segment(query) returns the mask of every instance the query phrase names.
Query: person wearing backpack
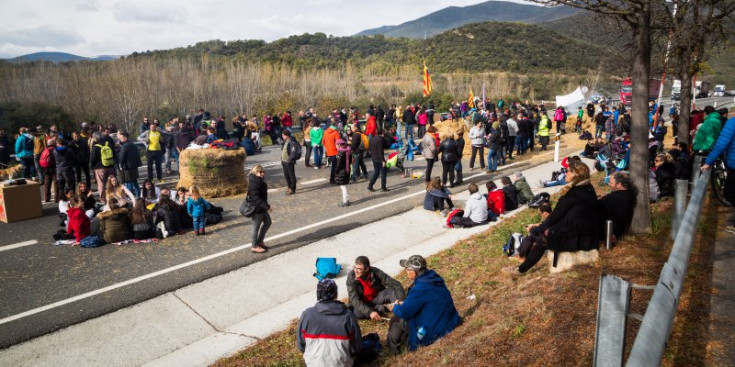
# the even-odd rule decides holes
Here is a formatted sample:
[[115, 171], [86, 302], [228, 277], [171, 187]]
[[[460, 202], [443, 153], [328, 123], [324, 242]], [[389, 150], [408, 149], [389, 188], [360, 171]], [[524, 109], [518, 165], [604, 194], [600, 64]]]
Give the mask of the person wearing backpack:
[[106, 184], [110, 176], [115, 176], [114, 159], [114, 155], [113, 148], [108, 141], [105, 140], [100, 132], [95, 132], [92, 136], [93, 145], [90, 154], [90, 166], [92, 167], [97, 184], [98, 194], [103, 205], [106, 203]]
[[296, 140], [292, 138], [290, 130], [284, 129], [282, 133], [283, 145], [281, 156], [281, 162], [288, 189], [285, 195], [291, 195], [295, 193], [296, 189], [296, 183], [297, 181], [295, 173], [295, 166], [296, 162], [300, 157], [302, 153], [300, 144]]
[[57, 202], [67, 188], [74, 191], [76, 185], [74, 168], [75, 166], [75, 154], [67, 145], [65, 138], [59, 138], [57, 141], [57, 146], [53, 152], [56, 169], [56, 194]]
[[[47, 203], [51, 202], [51, 189], [53, 184], [56, 180], [56, 168], [54, 156], [54, 152], [56, 148], [56, 139], [49, 139], [41, 153], [38, 160], [41, 171], [44, 178], [43, 182], [44, 186], [44, 198]], [[60, 193], [57, 189], [56, 196], [55, 194], [57, 204], [61, 197]]]
[[557, 134], [561, 134], [563, 130], [562, 126], [565, 124], [565, 114], [563, 106], [559, 106], [555, 111], [554, 116], [554, 120], [556, 123], [556, 132]]
[[364, 156], [369, 147], [368, 137], [360, 131], [360, 127], [358, 123], [351, 126], [352, 135], [350, 147], [353, 155], [352, 172], [352, 182], [356, 182], [356, 180], [361, 178], [361, 176], [368, 177], [367, 169], [364, 160]]

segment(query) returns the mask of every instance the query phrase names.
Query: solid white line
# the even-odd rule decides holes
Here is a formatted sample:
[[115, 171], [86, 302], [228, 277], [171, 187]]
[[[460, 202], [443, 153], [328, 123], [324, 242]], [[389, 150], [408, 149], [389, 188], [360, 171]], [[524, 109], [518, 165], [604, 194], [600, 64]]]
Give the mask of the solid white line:
[[267, 192], [269, 193], [276, 192], [279, 190], [277, 189], [268, 189]]
[[0, 247], [0, 252], [22, 247], [36, 244], [39, 242], [36, 240], [30, 240], [11, 245]]
[[[199, 264], [209, 260], [224, 256], [251, 247], [252, 243], [247, 244], [213, 254], [164, 269], [115, 284], [60, 301], [1, 319], [0, 320], [0, 325], [55, 308], [69, 304], [76, 301], [81, 300], [133, 284], [191, 266]], [[272, 236], [265, 239], [267, 241], [271, 241], [337, 221], [375, 209], [384, 206], [388, 205], [416, 196], [425, 194], [424, 189], [417, 192], [400, 197], [378, 204], [315, 223]]]
[[300, 183], [302, 184], [300, 185], [308, 185], [323, 182], [328, 180], [325, 178], [320, 178], [318, 179], [312, 180]]

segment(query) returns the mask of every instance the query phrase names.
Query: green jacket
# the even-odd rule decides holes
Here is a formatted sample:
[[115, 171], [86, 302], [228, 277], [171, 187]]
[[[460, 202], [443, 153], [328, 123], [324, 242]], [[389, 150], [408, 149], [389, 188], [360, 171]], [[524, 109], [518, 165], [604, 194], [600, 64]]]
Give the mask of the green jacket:
[[699, 150], [709, 150], [712, 148], [718, 137], [722, 128], [721, 115], [716, 112], [711, 112], [705, 119], [694, 138], [692, 149], [696, 151]]
[[534, 196], [529, 184], [527, 182], [525, 177], [521, 177], [515, 181], [514, 185], [518, 193], [518, 200], [519, 204], [524, 204], [530, 201]]
[[321, 128], [313, 127], [310, 132], [310, 138], [312, 147], [322, 146], [322, 141], [324, 132]]

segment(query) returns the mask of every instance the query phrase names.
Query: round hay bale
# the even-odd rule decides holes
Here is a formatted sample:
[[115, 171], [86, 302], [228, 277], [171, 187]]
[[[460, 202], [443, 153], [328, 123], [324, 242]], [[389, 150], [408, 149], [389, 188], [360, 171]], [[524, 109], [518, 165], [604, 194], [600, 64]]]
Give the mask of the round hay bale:
[[468, 135], [470, 127], [466, 121], [462, 120], [455, 122], [448, 120], [444, 120], [446, 121], [441, 121], [434, 124], [438, 131], [440, 137], [452, 134], [456, 137], [456, 132], [461, 130], [464, 132], [463, 137], [465, 143], [463, 152], [463, 156], [471, 156], [472, 149], [471, 146], [471, 141]]
[[180, 186], [187, 187], [194, 185], [198, 186], [203, 196], [207, 198], [230, 196], [245, 192], [247, 188], [247, 174], [244, 167], [246, 156], [244, 149], [231, 150], [215, 149], [186, 149], [180, 153]]

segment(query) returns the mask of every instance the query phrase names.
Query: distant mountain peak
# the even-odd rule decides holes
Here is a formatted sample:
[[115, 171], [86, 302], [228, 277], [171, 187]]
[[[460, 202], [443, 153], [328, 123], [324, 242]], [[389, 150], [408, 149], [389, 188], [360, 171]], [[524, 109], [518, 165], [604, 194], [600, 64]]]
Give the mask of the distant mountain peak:
[[577, 9], [565, 6], [547, 7], [521, 4], [504, 1], [488, 1], [463, 7], [450, 6], [431, 13], [425, 16], [397, 25], [379, 27], [362, 31], [355, 36], [367, 36], [380, 34], [389, 37], [421, 38], [434, 36], [447, 30], [459, 27], [466, 24], [490, 21], [505, 21], [535, 24], [566, 18], [577, 13]]
[[6, 60], [12, 63], [18, 63], [40, 61], [49, 61], [55, 63], [59, 63], [73, 61], [100, 61], [113, 60], [120, 57], [116, 55], [102, 55], [94, 57], [86, 57], [63, 52], [37, 52], [8, 59]]

